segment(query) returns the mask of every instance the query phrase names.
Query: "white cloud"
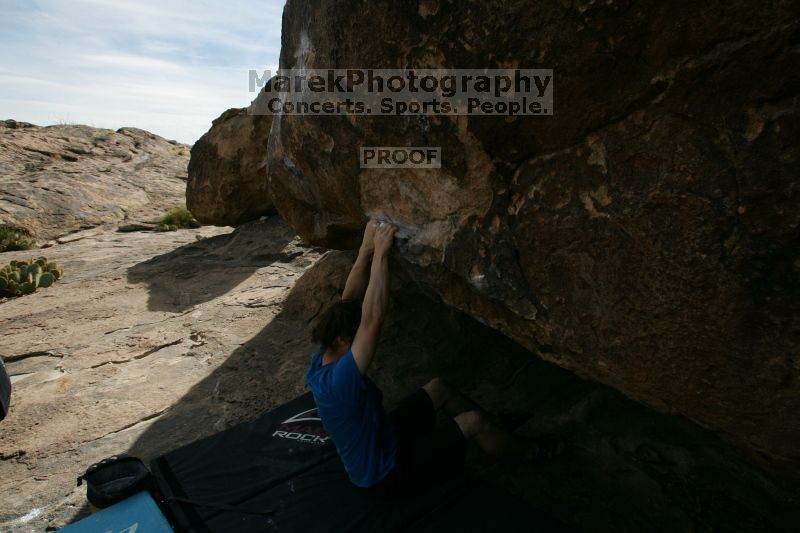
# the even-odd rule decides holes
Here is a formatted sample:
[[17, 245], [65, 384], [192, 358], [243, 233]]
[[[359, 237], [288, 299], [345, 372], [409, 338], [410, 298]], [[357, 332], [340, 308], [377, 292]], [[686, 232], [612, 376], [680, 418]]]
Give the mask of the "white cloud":
[[0, 36], [0, 47], [5, 51], [0, 58], [0, 118], [12, 118], [44, 125], [56, 122], [74, 122], [115, 129], [124, 126], [135, 126], [191, 144], [208, 129], [212, 120], [227, 108], [246, 106], [255, 95], [248, 92], [248, 69], [276, 69], [279, 54], [282, 1], [260, 2], [229, 0], [224, 2], [190, 1], [152, 1], [53, 0], [48, 2], [3, 3], [4, 30]]
[[96, 64], [113, 67], [126, 67], [144, 69], [151, 72], [161, 70], [165, 70], [173, 72], [188, 69], [184, 65], [169, 61], [147, 56], [128, 54], [86, 54], [82, 57], [84, 64]]

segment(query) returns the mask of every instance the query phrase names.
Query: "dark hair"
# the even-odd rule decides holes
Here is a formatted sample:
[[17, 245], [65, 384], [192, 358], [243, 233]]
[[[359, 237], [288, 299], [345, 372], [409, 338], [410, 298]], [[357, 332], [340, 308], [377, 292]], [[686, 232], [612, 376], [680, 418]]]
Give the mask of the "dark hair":
[[312, 341], [320, 344], [323, 349], [329, 348], [336, 349], [335, 343], [336, 337], [348, 338], [353, 339], [361, 321], [361, 302], [353, 300], [338, 301], [325, 311], [312, 330]]

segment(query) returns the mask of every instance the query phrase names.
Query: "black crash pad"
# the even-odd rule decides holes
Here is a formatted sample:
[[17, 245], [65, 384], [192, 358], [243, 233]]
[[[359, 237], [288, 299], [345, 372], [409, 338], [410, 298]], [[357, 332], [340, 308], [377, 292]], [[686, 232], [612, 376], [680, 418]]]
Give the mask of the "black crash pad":
[[547, 531], [564, 530], [558, 524], [520, 499], [498, 488], [467, 476], [423, 487], [412, 496], [393, 500], [373, 498], [351, 485], [331, 441], [320, 423], [311, 393], [307, 393], [257, 418], [182, 447], [155, 459], [151, 464], [159, 489], [167, 502], [165, 510], [178, 531], [191, 531], [200, 533], [307, 532], [480, 531]]

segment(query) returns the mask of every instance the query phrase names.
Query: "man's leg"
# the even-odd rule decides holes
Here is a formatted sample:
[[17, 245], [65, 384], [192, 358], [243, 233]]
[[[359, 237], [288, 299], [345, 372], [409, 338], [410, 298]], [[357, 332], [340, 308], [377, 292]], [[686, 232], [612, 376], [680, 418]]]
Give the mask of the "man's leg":
[[474, 440], [483, 451], [491, 456], [527, 461], [535, 459], [538, 453], [538, 446], [534, 441], [518, 438], [497, 427], [483, 411], [472, 401], [442, 379], [437, 377], [422, 387], [430, 397], [436, 410], [442, 410], [449, 416], [453, 418], [467, 440]]
[[538, 457], [539, 448], [535, 441], [517, 437], [506, 432], [494, 425], [484, 412], [476, 410], [470, 410], [457, 415], [454, 419], [467, 440], [474, 440], [481, 449], [488, 455], [498, 458], [503, 458], [522, 461], [532, 461]]
[[477, 411], [481, 409], [472, 401], [446, 382], [443, 378], [436, 377], [423, 386], [423, 388], [430, 398], [436, 411], [442, 410], [449, 416], [454, 418], [458, 415], [467, 411]]

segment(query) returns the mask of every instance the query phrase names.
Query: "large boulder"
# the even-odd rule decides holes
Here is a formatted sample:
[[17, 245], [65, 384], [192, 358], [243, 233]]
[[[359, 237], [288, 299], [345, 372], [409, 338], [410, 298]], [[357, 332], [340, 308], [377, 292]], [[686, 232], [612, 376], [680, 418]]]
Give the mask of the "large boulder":
[[[280, 215], [309, 242], [339, 248], [354, 246], [367, 216], [380, 214], [400, 224], [399, 254], [408, 272], [440, 294], [444, 301], [501, 331], [549, 361], [609, 385], [646, 404], [687, 416], [798, 473], [800, 432], [800, 291], [798, 98], [800, 75], [796, 53], [800, 32], [796, 2], [781, 1], [764, 10], [756, 1], [682, 2], [643, 6], [628, 2], [491, 1], [347, 2], [289, 0], [284, 11], [281, 68], [506, 68], [554, 68], [555, 110], [551, 117], [407, 116], [275, 116], [269, 142], [270, 192]], [[379, 170], [358, 168], [358, 148], [362, 146], [442, 146], [444, 163], [440, 170]]]
[[193, 145], [189, 162], [186, 195], [187, 207], [200, 222], [217, 225], [235, 225], [275, 212], [267, 190], [267, 175], [265, 165], [267, 139], [273, 118], [268, 115], [248, 114], [246, 108], [234, 108], [226, 111], [212, 122], [212, 128]]

